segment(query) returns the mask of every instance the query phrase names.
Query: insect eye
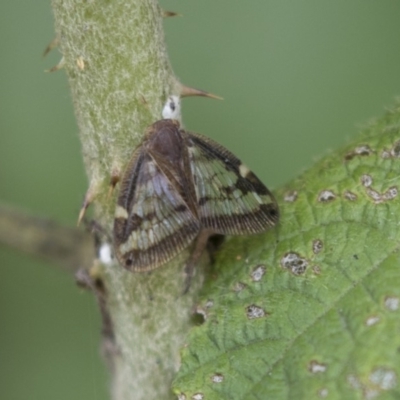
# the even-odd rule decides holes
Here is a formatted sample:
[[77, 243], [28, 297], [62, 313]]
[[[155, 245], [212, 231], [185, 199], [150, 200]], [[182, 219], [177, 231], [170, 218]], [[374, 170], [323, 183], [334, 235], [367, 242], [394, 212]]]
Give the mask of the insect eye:
[[127, 267], [129, 267], [133, 264], [132, 259], [128, 258], [130, 259], [127, 259], [125, 263]]
[[272, 208], [270, 211], [270, 214], [274, 217], [278, 215], [278, 213], [276, 209]]

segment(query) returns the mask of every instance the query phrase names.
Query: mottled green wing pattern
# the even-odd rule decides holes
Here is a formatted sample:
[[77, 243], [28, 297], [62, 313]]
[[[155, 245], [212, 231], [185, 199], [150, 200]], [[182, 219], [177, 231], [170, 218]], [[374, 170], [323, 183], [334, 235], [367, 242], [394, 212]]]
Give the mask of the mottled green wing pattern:
[[141, 149], [139, 154], [131, 162], [125, 175], [125, 179], [122, 183], [117, 205], [114, 224], [114, 237], [116, 253], [121, 264], [134, 271], [145, 271], [153, 269], [165, 263], [177, 255], [192, 242], [199, 232], [199, 222], [177, 191], [162, 172], [150, 155]]
[[257, 177], [235, 156], [219, 144], [201, 135], [192, 133], [186, 133], [186, 137], [193, 177], [195, 185], [201, 226], [212, 230], [217, 233], [230, 235], [258, 233], [263, 232], [269, 227], [274, 226], [278, 219], [278, 207], [271, 193]]
[[213, 274], [197, 307], [205, 322], [192, 330], [181, 353], [181, 367], [173, 386], [180, 399], [229, 400], [260, 400], [359, 399], [400, 400], [400, 195], [400, 104], [394, 110], [368, 128], [355, 142], [323, 159], [302, 176], [276, 194], [281, 213], [280, 224], [260, 237], [230, 238], [218, 255]]

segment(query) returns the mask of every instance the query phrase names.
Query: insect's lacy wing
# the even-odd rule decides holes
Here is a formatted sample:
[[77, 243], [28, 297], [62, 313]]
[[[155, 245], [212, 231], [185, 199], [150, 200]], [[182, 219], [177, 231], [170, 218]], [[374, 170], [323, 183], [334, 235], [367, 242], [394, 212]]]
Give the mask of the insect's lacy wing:
[[189, 209], [187, 205], [162, 172], [151, 157], [142, 150], [131, 162], [124, 176], [117, 205], [114, 223], [114, 238], [116, 253], [121, 264], [132, 271], [148, 271], [154, 269], [170, 260], [189, 245], [199, 233], [200, 225], [198, 220]]
[[202, 227], [211, 228], [215, 233], [226, 234], [244, 234], [259, 233], [276, 224], [279, 217], [279, 212], [277, 204], [271, 193], [265, 186], [239, 159], [226, 149], [217, 143], [199, 134], [188, 133], [188, 147], [196, 190], [200, 220]]

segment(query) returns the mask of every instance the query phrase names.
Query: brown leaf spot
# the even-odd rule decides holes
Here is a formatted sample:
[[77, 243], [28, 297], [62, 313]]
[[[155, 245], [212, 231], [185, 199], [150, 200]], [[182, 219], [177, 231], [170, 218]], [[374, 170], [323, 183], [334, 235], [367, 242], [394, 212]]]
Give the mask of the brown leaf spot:
[[316, 266], [313, 266], [312, 271], [315, 273], [313, 274], [319, 275], [321, 272], [321, 270], [319, 266], [318, 265], [314, 265]]
[[382, 196], [382, 199], [385, 200], [391, 200], [398, 196], [398, 191], [397, 187], [393, 186], [394, 187], [390, 187]]
[[263, 308], [260, 307], [256, 305], [252, 304], [246, 308], [246, 314], [249, 320], [250, 319], [256, 319], [261, 318], [266, 316], [266, 313]]
[[281, 266], [286, 269], [290, 270], [294, 275], [300, 275], [304, 273], [305, 272], [308, 265], [308, 261], [295, 252], [289, 252], [284, 255], [281, 260]]
[[319, 193], [318, 197], [318, 201], [321, 202], [328, 202], [333, 201], [336, 197], [336, 195], [330, 190], [323, 190]]
[[328, 396], [329, 392], [327, 388], [323, 388], [318, 391], [318, 396], [321, 398], [326, 398]]
[[233, 287], [233, 291], [235, 292], [239, 292], [243, 290], [244, 288], [245, 290], [246, 285], [244, 283], [240, 282], [236, 282], [234, 286]]
[[196, 308], [195, 313], [202, 317], [204, 321], [208, 318], [208, 313], [210, 308], [212, 308], [214, 304], [213, 300], [210, 299], [206, 301], [205, 305], [200, 304], [196, 306]]
[[209, 309], [213, 307], [214, 303], [214, 301], [210, 299], [208, 299], [205, 305], [206, 309]]
[[289, 202], [295, 202], [297, 200], [298, 196], [298, 195], [297, 191], [293, 190], [288, 192], [284, 195], [284, 201]]
[[323, 248], [323, 241], [319, 239], [315, 239], [313, 242], [312, 247], [314, 254], [317, 254], [321, 252]]
[[391, 369], [383, 367], [379, 367], [372, 371], [369, 377], [369, 381], [380, 389], [383, 390], [389, 390], [394, 388], [397, 384], [397, 379], [396, 372]]
[[375, 190], [369, 187], [367, 187], [366, 194], [377, 203], [380, 203], [382, 200], [381, 194]]
[[393, 296], [389, 296], [385, 298], [384, 303], [385, 307], [389, 310], [392, 311], [396, 311], [399, 309], [400, 303], [400, 299], [397, 297]]
[[396, 158], [399, 158], [400, 156], [400, 141], [396, 141], [398, 142], [395, 142], [391, 151], [391, 155]]
[[198, 321], [199, 326], [200, 325], [204, 323], [207, 320], [208, 316], [207, 312], [206, 311], [202, 306], [198, 305], [195, 310], [195, 314], [197, 315], [196, 322]]
[[385, 150], [382, 150], [381, 154], [381, 158], [385, 159], [389, 159], [391, 156], [390, 151], [387, 150], [387, 149], [383, 149]]
[[371, 186], [373, 181], [371, 176], [367, 174], [363, 174], [360, 179], [362, 185], [366, 187], [370, 187]]
[[346, 190], [343, 195], [346, 200], [353, 201], [357, 200], [357, 195], [352, 192], [348, 190]]
[[327, 368], [326, 364], [321, 363], [315, 360], [311, 360], [308, 366], [308, 370], [312, 373], [320, 373], [325, 372]]
[[358, 377], [352, 374], [347, 376], [347, 381], [352, 388], [355, 389], [360, 389], [362, 385]]
[[261, 265], [256, 266], [252, 272], [251, 275], [252, 280], [256, 282], [260, 281], [264, 275], [266, 271], [266, 269], [265, 265], [259, 264]]
[[222, 383], [224, 379], [224, 376], [222, 374], [218, 373], [215, 374], [211, 377], [211, 381], [214, 383]]
[[374, 315], [372, 316], [370, 316], [366, 319], [365, 324], [368, 327], [372, 326], [376, 324], [380, 321], [380, 318], [378, 316]]
[[346, 154], [345, 159], [347, 161], [351, 160], [352, 159], [357, 156], [368, 156], [373, 153], [373, 152], [369, 146], [367, 145], [361, 145], [357, 147], [352, 151]]

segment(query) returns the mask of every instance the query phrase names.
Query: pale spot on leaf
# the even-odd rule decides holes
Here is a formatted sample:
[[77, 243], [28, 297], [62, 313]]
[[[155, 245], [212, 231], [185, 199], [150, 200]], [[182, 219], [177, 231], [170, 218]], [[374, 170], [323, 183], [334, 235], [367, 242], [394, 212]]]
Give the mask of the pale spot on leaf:
[[382, 198], [385, 200], [391, 200], [398, 196], [398, 191], [397, 187], [393, 186], [394, 187], [390, 187], [383, 195]]
[[357, 147], [352, 151], [346, 154], [345, 158], [346, 160], [350, 160], [357, 156], [368, 156], [373, 153], [372, 149], [367, 145], [365, 144]]
[[321, 273], [321, 269], [318, 265], [314, 265], [316, 266], [313, 266], [312, 271], [315, 273], [313, 274], [319, 275]]
[[317, 254], [321, 252], [323, 248], [323, 244], [322, 240], [318, 239], [317, 239], [313, 241], [313, 245], [312, 246], [314, 254]]
[[386, 296], [384, 303], [386, 308], [391, 311], [395, 311], [399, 309], [400, 301], [399, 297], [389, 296], [387, 298]]
[[324, 190], [320, 192], [318, 196], [318, 201], [321, 202], [328, 202], [333, 201], [336, 197], [336, 195], [332, 192], [334, 191], [328, 190]]
[[214, 375], [211, 378], [212, 382], [215, 383], [222, 383], [224, 379], [224, 376], [221, 374], [218, 373]]
[[390, 158], [391, 156], [390, 152], [388, 150], [384, 149], [381, 153], [381, 158], [386, 159]]
[[234, 292], [239, 292], [243, 290], [246, 286], [244, 283], [240, 282], [236, 282], [233, 288]]
[[328, 396], [329, 392], [327, 388], [322, 388], [318, 393], [319, 397], [324, 398], [326, 398]]
[[289, 202], [293, 202], [297, 200], [298, 195], [297, 191], [293, 190], [288, 192], [284, 195], [284, 201]]
[[349, 375], [347, 378], [347, 381], [352, 388], [355, 389], [359, 389], [361, 388], [361, 384], [360, 381], [357, 376], [353, 375]]
[[367, 318], [365, 322], [365, 325], [369, 327], [370, 326], [372, 326], [376, 324], [380, 321], [380, 318], [377, 316], [371, 316]]
[[395, 371], [391, 370], [392, 369], [384, 368], [381, 367], [376, 369], [371, 373], [369, 378], [370, 382], [376, 385], [382, 390], [389, 390], [395, 387], [397, 383], [397, 379]]
[[396, 141], [398, 142], [395, 142], [391, 151], [391, 155], [396, 158], [399, 158], [400, 156], [400, 141]]
[[367, 174], [363, 174], [360, 179], [362, 185], [366, 187], [370, 187], [372, 185], [373, 181], [371, 176]]
[[366, 192], [368, 196], [372, 199], [377, 203], [381, 202], [381, 197], [380, 193], [373, 189], [368, 187]]
[[289, 252], [284, 255], [281, 259], [281, 266], [286, 269], [290, 270], [294, 275], [300, 275], [304, 273], [308, 265], [308, 261], [295, 252]]
[[325, 364], [317, 362], [319, 361], [313, 360], [309, 362], [308, 370], [312, 373], [318, 373], [325, 372], [327, 368]]
[[246, 310], [247, 317], [250, 319], [255, 319], [264, 317], [266, 314], [264, 310], [260, 307], [253, 304], [247, 307]]
[[252, 271], [251, 276], [252, 280], [256, 282], [260, 281], [264, 275], [266, 271], [266, 269], [265, 265], [259, 265]]
[[352, 192], [348, 190], [346, 190], [343, 195], [344, 195], [344, 198], [350, 201], [354, 201], [357, 200], [357, 195]]

